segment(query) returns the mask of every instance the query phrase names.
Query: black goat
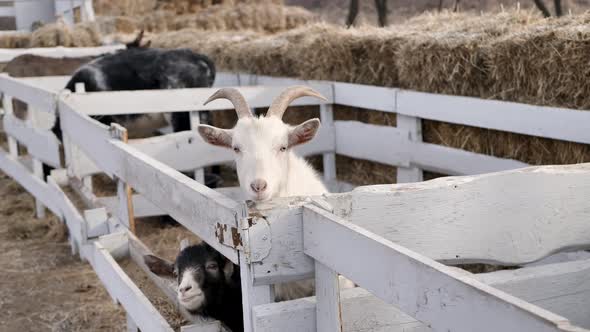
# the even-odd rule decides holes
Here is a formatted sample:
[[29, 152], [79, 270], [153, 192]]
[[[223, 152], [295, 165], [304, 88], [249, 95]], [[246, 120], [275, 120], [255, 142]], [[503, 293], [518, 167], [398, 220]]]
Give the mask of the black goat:
[[177, 296], [180, 305], [191, 314], [197, 316], [211, 317], [220, 321], [228, 327], [233, 332], [243, 331], [243, 319], [241, 289], [239, 268], [203, 241], [201, 244], [186, 247], [181, 250], [174, 263], [153, 255], [145, 255], [143, 260], [153, 273], [162, 277], [176, 278], [178, 283]]

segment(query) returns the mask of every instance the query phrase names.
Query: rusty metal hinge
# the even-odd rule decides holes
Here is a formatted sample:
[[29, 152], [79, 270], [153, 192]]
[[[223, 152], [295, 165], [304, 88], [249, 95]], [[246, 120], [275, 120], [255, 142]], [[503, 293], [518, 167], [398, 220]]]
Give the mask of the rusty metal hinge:
[[241, 231], [236, 227], [228, 225], [229, 224], [224, 224], [217, 222], [215, 228], [215, 235], [219, 242], [220, 243], [226, 246], [233, 248], [237, 250], [243, 250], [244, 248]]

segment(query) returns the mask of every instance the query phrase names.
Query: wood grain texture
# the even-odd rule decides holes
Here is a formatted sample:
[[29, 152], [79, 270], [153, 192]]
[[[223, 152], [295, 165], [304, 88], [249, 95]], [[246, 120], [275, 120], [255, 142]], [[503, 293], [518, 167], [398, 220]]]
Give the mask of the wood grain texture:
[[[590, 261], [560, 263], [543, 267], [525, 268], [512, 271], [503, 271], [472, 275], [477, 280], [553, 312], [560, 314], [582, 328], [590, 328], [588, 311], [590, 298], [588, 294], [588, 265]], [[429, 332], [431, 329], [394, 307], [383, 302], [367, 291], [360, 288], [342, 290], [341, 297], [344, 331], [356, 331]], [[316, 297], [307, 298], [267, 305], [258, 306], [254, 308], [257, 331], [315, 331], [316, 309]]]
[[[102, 115], [175, 112], [188, 111], [233, 109], [233, 105], [228, 100], [216, 100], [206, 105], [202, 104], [219, 88], [194, 88], [190, 89], [148, 90], [124, 91], [98, 92], [72, 95], [71, 99], [77, 110], [88, 115]], [[244, 96], [251, 107], [256, 108], [268, 107], [277, 96], [283, 91], [285, 87], [267, 86], [258, 86], [256, 87], [241, 87], [237, 88]], [[328, 103], [332, 100], [332, 89], [330, 84], [317, 83], [311, 86], [330, 100], [326, 102], [313, 97], [304, 97], [296, 100], [290, 105], [295, 106], [317, 105]]]
[[124, 272], [105, 248], [98, 242], [94, 242], [93, 246], [91, 264], [97, 275], [109, 293], [122, 305], [141, 331], [165, 332], [170, 332], [174, 331], [160, 314], [153, 306], [141, 291]]
[[452, 262], [486, 262], [512, 265], [532, 262], [564, 249], [590, 248], [590, 213], [586, 199], [590, 194], [590, 163], [577, 165], [533, 167], [478, 176], [450, 177], [412, 184], [369, 186], [357, 188], [352, 193], [351, 208], [347, 220], [391, 241], [436, 260]]
[[304, 233], [305, 253], [348, 278], [386, 302], [395, 306], [438, 331], [573, 331], [577, 330], [564, 318], [479, 282], [472, 278], [389, 241], [313, 206], [306, 206], [304, 210]]

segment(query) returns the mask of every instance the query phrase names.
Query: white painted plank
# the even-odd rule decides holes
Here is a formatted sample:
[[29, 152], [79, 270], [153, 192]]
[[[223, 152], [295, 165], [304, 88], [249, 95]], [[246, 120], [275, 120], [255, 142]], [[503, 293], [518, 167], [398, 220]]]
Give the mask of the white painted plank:
[[253, 265], [253, 276], [255, 285], [269, 284], [313, 278], [314, 266], [314, 260], [303, 253], [302, 218], [302, 207], [307, 201], [303, 198], [280, 198], [265, 202], [258, 202], [250, 207], [250, 214], [253, 220], [258, 217], [261, 222], [267, 222], [270, 226], [270, 237], [272, 244], [270, 251], [266, 257], [255, 258], [256, 261], [261, 261]]
[[60, 215], [60, 211], [57, 203], [52, 196], [49, 190], [48, 184], [38, 178], [16, 159], [8, 155], [8, 153], [2, 149], [0, 149], [0, 168], [5, 173], [11, 177], [17, 182], [26, 190], [39, 200], [56, 215]]
[[346, 83], [336, 82], [331, 82], [334, 86], [334, 104], [380, 111], [392, 113], [396, 111], [396, 106], [395, 102], [396, 94], [398, 89], [366, 85]]
[[411, 154], [410, 158], [412, 163], [421, 168], [434, 172], [451, 175], [468, 175], [481, 174], [506, 170], [510, 170], [529, 166], [528, 164], [516, 160], [500, 158], [496, 157], [433, 144], [427, 143], [411, 143], [410, 148]]
[[17, 78], [13, 78], [6, 74], [0, 74], [0, 91], [5, 94], [13, 97], [27, 103], [31, 107], [43, 112], [55, 113], [56, 105], [56, 99], [54, 93], [52, 92], [36, 86], [26, 84], [26, 81], [21, 81]]
[[[407, 130], [408, 134], [408, 139], [413, 142], [422, 142], [422, 129], [421, 120], [415, 117], [411, 117], [401, 114], [397, 114], [396, 119], [397, 124], [397, 128], [403, 130]], [[414, 165], [410, 165], [410, 167], [398, 167], [397, 172], [397, 183], [419, 182], [423, 181], [423, 174], [422, 170]]]
[[[191, 131], [193, 131], [197, 129], [201, 121], [200, 120], [200, 112], [196, 111], [198, 112], [190, 112], [190, 125]], [[203, 168], [198, 168], [194, 169], [194, 179], [198, 182], [204, 184], [205, 184], [205, 173]]]
[[565, 166], [542, 166], [476, 176], [442, 178], [416, 184], [385, 185], [360, 187], [352, 192], [351, 210], [343, 212], [349, 221], [389, 240], [436, 260], [459, 262], [486, 262], [510, 265], [532, 262], [564, 249], [590, 248], [590, 214], [587, 199], [590, 194], [590, 163]]
[[328, 182], [336, 180], [336, 161], [335, 157], [336, 143], [336, 136], [335, 138], [336, 131], [334, 123], [333, 110], [332, 105], [323, 104], [325, 105], [320, 105], [320, 116], [322, 124], [322, 129], [329, 131], [332, 134], [330, 138], [332, 143], [331, 147], [331, 151], [323, 153], [323, 176], [324, 182]]
[[[561, 263], [539, 268], [530, 268], [473, 275], [473, 278], [548, 310], [559, 314], [571, 320], [571, 322], [583, 328], [590, 328], [587, 323], [590, 298], [588, 287], [590, 261]], [[360, 288], [342, 290], [341, 294], [344, 330], [353, 331], [430, 332], [429, 328], [392, 306], [385, 304], [367, 291]], [[315, 331], [316, 309], [316, 297], [302, 299], [255, 307], [254, 312], [257, 331], [275, 331], [280, 330], [284, 332]]]
[[27, 54], [31, 54], [49, 57], [59, 58], [64, 57], [73, 57], [96, 56], [108, 53], [112, 53], [118, 50], [126, 48], [124, 44], [116, 44], [114, 45], [110, 45], [94, 47], [65, 47], [61, 46], [44, 48], [5, 49], [0, 49], [0, 62], [7, 62], [20, 55]]
[[[45, 182], [43, 172], [43, 167], [41, 161], [33, 157], [32, 162], [32, 167], [34, 176], [35, 176], [42, 181]], [[36, 217], [40, 219], [45, 218], [46, 214], [45, 213], [45, 207], [39, 199], [35, 199], [36, 211]]]
[[498, 130], [529, 135], [590, 144], [590, 133], [587, 129], [587, 125], [590, 121], [590, 112], [580, 111], [561, 108], [545, 107], [516, 103], [465, 97], [442, 95], [410, 91], [400, 90], [397, 97], [398, 101], [397, 113], [433, 120]]
[[[229, 234], [238, 234], [238, 222], [247, 215], [245, 203], [238, 203], [193, 180], [122, 142], [114, 140], [110, 142], [114, 150], [111, 155], [114, 167], [112, 172], [153, 203], [197, 235], [233, 262], [237, 263], [237, 252], [232, 246], [241, 245], [238, 236], [232, 238]], [[216, 237], [217, 229], [217, 224], [226, 225], [228, 235]]]
[[246, 263], [246, 259], [242, 253], [240, 256], [240, 273], [242, 297], [242, 301], [244, 325], [244, 332], [255, 332], [253, 319], [254, 315], [252, 309], [257, 305], [269, 303], [273, 302], [272, 295], [271, 286], [267, 285], [255, 286], [253, 282], [253, 273], [252, 269], [253, 265]]
[[58, 183], [55, 173], [52, 173], [47, 179], [48, 186], [52, 195], [59, 204], [60, 214], [65, 221], [68, 231], [69, 236], [75, 243], [79, 247], [86, 242], [86, 234], [83, 234], [83, 225], [85, 221], [80, 213], [68, 197], [62, 190]]
[[[219, 88], [194, 88], [188, 89], [147, 90], [125, 91], [95, 92], [71, 96], [71, 102], [77, 110], [88, 115], [95, 115], [100, 114], [104, 115], [123, 114], [171, 112], [207, 110], [218, 110], [233, 109], [233, 105], [228, 100], [215, 100], [206, 106], [202, 104]], [[251, 107], [256, 108], [269, 106], [275, 98], [283, 91], [285, 87], [265, 86], [243, 87], [237, 88], [244, 96]], [[296, 100], [290, 105], [294, 106], [317, 105], [328, 103], [332, 100], [332, 89], [330, 84], [317, 83], [311, 86], [327, 98], [328, 102], [311, 97], [304, 97]]]
[[372, 161], [395, 166], [409, 166], [410, 156], [408, 132], [395, 127], [371, 125], [356, 121], [335, 121], [336, 137], [336, 153], [350, 157]]
[[139, 329], [135, 323], [132, 318], [129, 314], [126, 314], [127, 330], [129, 332], [137, 332], [141, 331]]
[[208, 166], [226, 163], [233, 162], [233, 156], [229, 149], [222, 148], [205, 143], [196, 131], [184, 131], [171, 134], [149, 138], [130, 140], [129, 144], [138, 150], [171, 167], [180, 171], [188, 171]]
[[[136, 218], [140, 218], [157, 216], [161, 216], [166, 214], [163, 210], [159, 208], [144, 197], [144, 196], [137, 194], [133, 194], [133, 206], [134, 214]], [[109, 196], [105, 197], [97, 197], [98, 205], [106, 207], [110, 211], [117, 211], [119, 202], [117, 196]]]
[[[109, 142], [111, 138], [109, 127], [85, 115], [79, 113], [70, 105], [69, 98], [73, 95], [69, 95], [59, 101], [59, 107], [61, 127], [65, 137], [71, 138], [73, 144], [78, 146], [83, 151], [91, 152], [86, 155], [104, 172], [112, 176], [112, 170], [117, 167], [117, 163], [112, 157], [113, 149]], [[75, 172], [75, 174], [86, 175], [81, 170]], [[83, 163], [77, 159], [83, 165], [87, 165], [90, 163]]]
[[590, 260], [590, 251], [574, 251], [572, 252], [560, 252], [537, 261], [525, 265], [525, 267], [531, 267], [543, 265], [559, 263], [580, 260]]
[[[150, 138], [130, 140], [130, 144], [135, 148], [169, 166], [180, 171], [189, 171], [208, 166], [234, 162], [233, 155], [230, 150], [205, 143], [201, 137], [196, 131], [184, 131]], [[327, 128], [322, 127], [314, 139], [308, 143], [295, 148], [295, 152], [299, 155], [306, 156], [315, 155], [334, 150], [334, 133]]]
[[99, 242], [95, 242], [91, 263], [97, 275], [111, 295], [122, 305], [141, 331], [148, 332], [150, 331], [157, 332], [167, 331], [172, 332], [173, 330], [166, 321], [154, 307], [140, 290], [124, 272], [109, 253]]
[[27, 147], [27, 152], [49, 165], [56, 167], [60, 167], [60, 156], [59, 149], [60, 143], [52, 132], [48, 130], [44, 130], [36, 128], [10, 114], [8, 114], [3, 117], [3, 127], [6, 133], [14, 137], [22, 144]]
[[18, 78], [18, 80], [28, 85], [34, 86], [42, 89], [56, 93], [64, 89], [71, 76], [42, 76], [38, 77], [26, 77]]
[[386, 302], [394, 305], [436, 330], [471, 331], [576, 331], [566, 319], [481, 283], [474, 279], [389, 241], [313, 206], [306, 206], [303, 213], [305, 253], [342, 274]]
[[[133, 194], [133, 201], [134, 215], [138, 218], [158, 216], [166, 215], [167, 214], [140, 194]], [[244, 201], [245, 199], [242, 191], [240, 187], [228, 187], [226, 188], [216, 188], [215, 191], [227, 197], [236, 201]], [[94, 204], [106, 207], [110, 211], [117, 211], [118, 201], [117, 196], [107, 196], [105, 197], [97, 197]]]
[[487, 284], [494, 285], [501, 290], [523, 299], [547, 310], [568, 318], [573, 324], [590, 330], [590, 260], [583, 260], [539, 266], [514, 270], [499, 271], [491, 273], [475, 275], [476, 279]]
[[342, 323], [338, 274], [337, 273], [321, 263], [317, 261], [315, 263], [315, 281], [316, 297], [317, 301], [316, 306], [316, 323], [317, 331], [331, 331], [338, 332], [342, 331]]
[[215, 81], [213, 87], [219, 88], [220, 87], [226, 87], [239, 86], [241, 85], [238, 80], [238, 76], [236, 73], [228, 72], [219, 72], [217, 73], [216, 74]]

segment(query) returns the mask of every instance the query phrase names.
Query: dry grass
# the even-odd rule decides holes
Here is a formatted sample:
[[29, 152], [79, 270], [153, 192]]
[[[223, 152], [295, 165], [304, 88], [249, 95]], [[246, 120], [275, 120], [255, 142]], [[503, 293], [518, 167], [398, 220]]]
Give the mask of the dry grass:
[[22, 331], [125, 331], [125, 318], [123, 310], [114, 304], [89, 265], [80, 261], [77, 257], [72, 255], [67, 238], [67, 230], [57, 218], [49, 213], [47, 217], [39, 220], [34, 217], [34, 200], [25, 190], [3, 173], [0, 173], [0, 243], [0, 279], [2, 283], [0, 290], [0, 308], [0, 325], [3, 331], [11, 332]]

